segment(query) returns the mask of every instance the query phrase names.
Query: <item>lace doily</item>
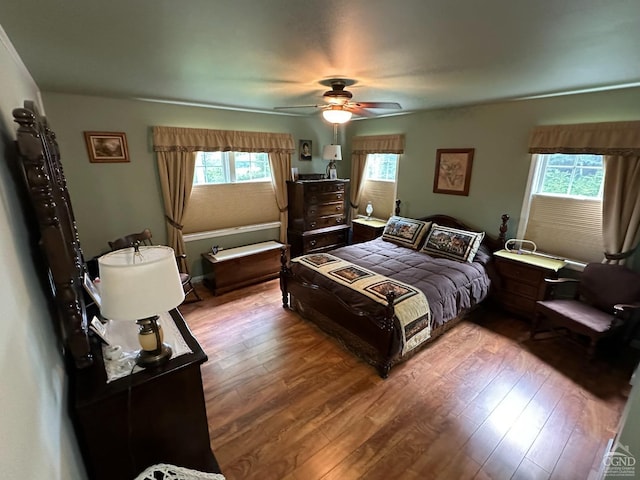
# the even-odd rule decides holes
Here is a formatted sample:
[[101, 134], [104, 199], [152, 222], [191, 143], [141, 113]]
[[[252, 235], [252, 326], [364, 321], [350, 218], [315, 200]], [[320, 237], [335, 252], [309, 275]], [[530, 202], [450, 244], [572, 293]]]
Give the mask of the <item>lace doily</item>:
[[149, 467], [136, 477], [134, 480], [225, 480], [225, 477], [221, 474], [207, 473], [176, 466], [167, 464], [158, 464]]

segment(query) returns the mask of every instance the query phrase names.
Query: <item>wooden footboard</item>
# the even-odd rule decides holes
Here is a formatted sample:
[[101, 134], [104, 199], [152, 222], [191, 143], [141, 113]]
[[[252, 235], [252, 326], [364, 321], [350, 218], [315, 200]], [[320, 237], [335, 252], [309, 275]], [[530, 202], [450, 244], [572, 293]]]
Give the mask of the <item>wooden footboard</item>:
[[[286, 251], [282, 249], [280, 283], [282, 294], [283, 307], [293, 309], [305, 318], [313, 321], [324, 330], [337, 338], [351, 350], [369, 363], [377, 367], [382, 377], [386, 378], [395, 358], [399, 357], [402, 345], [400, 325], [395, 315], [394, 306], [395, 297], [393, 293], [387, 294], [387, 303], [384, 316], [372, 316], [367, 312], [355, 309], [350, 306], [334, 295], [321, 288], [298, 277], [288, 268]], [[340, 323], [330, 320], [333, 318], [340, 319]]]

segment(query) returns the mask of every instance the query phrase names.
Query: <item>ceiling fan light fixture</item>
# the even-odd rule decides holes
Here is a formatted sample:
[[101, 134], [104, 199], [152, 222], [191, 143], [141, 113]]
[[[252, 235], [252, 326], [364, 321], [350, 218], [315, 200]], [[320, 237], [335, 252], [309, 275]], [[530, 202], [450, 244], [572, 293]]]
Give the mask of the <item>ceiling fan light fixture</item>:
[[352, 116], [352, 112], [349, 111], [342, 108], [342, 106], [331, 107], [331, 108], [323, 110], [322, 114], [324, 119], [328, 122], [335, 124], [340, 124], [348, 122]]

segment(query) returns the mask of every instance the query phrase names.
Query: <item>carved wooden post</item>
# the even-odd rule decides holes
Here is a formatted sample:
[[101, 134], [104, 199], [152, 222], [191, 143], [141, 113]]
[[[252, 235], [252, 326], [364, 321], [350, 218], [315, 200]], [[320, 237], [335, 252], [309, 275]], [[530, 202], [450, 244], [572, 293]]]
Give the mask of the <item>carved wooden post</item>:
[[501, 216], [502, 222], [502, 223], [499, 229], [500, 233], [498, 239], [501, 245], [501, 248], [504, 248], [504, 246], [506, 239], [506, 233], [508, 229], [508, 227], [507, 223], [510, 218], [510, 216], [506, 213]]
[[287, 279], [288, 271], [287, 263], [288, 259], [287, 252], [287, 246], [283, 245], [281, 248], [280, 257], [281, 264], [280, 275], [280, 285], [282, 297], [283, 308], [289, 308], [289, 297], [287, 287]]

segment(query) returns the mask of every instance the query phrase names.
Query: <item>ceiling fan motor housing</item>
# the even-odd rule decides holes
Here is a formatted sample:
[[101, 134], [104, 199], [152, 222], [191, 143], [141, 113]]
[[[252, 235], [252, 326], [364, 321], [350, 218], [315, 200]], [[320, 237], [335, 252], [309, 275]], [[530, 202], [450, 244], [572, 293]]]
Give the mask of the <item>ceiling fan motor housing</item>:
[[346, 87], [346, 83], [338, 81], [331, 84], [332, 88], [331, 90], [327, 91], [323, 94], [323, 98], [328, 102], [334, 104], [344, 104], [350, 100], [353, 96], [351, 92], [343, 89]]

